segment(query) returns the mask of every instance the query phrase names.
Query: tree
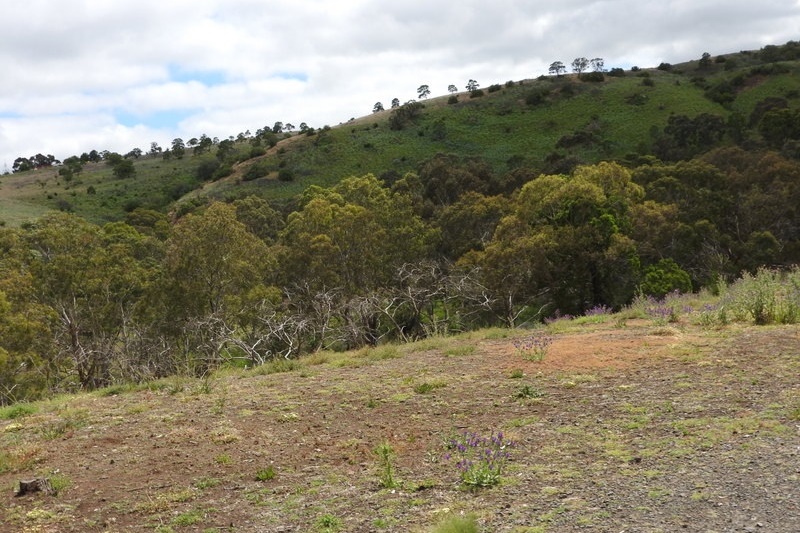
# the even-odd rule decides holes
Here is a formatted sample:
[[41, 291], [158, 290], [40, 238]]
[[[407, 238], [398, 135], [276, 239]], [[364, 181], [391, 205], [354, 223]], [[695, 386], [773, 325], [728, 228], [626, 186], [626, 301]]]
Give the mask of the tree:
[[284, 126], [284, 131], [289, 132], [290, 132], [294, 131], [295, 127], [292, 123], [286, 123]]
[[226, 160], [229, 156], [233, 154], [235, 149], [235, 142], [229, 139], [225, 139], [220, 141], [217, 148], [216, 156], [218, 160], [222, 161]]
[[603, 58], [594, 58], [589, 61], [594, 72], [604, 72], [604, 62]]
[[265, 277], [274, 264], [264, 242], [247, 230], [246, 226], [236, 219], [236, 206], [220, 203], [212, 203], [202, 214], [188, 214], [177, 223], [167, 243], [166, 270], [166, 285], [162, 295], [173, 315], [173, 319], [182, 320], [193, 317], [201, 317], [225, 311], [230, 298], [243, 294], [264, 281]]
[[23, 157], [19, 157], [14, 160], [12, 168], [13, 172], [23, 172], [34, 169], [33, 163], [27, 158]]
[[467, 91], [473, 92], [477, 90], [479, 87], [479, 85], [477, 81], [473, 79], [470, 79], [467, 84], [466, 87]]
[[278, 121], [276, 122], [275, 122], [272, 128], [272, 133], [277, 134], [282, 132], [284, 126], [282, 122]]
[[89, 388], [107, 385], [119, 363], [116, 357], [123, 342], [123, 331], [132, 318], [134, 305], [141, 295], [148, 280], [152, 278], [153, 261], [147, 250], [146, 239], [125, 223], [115, 223], [101, 229], [76, 216], [62, 213], [43, 217], [28, 237], [29, 247], [38, 253], [31, 255], [29, 267], [33, 277], [33, 296], [39, 302], [49, 307], [53, 316], [53, 341], [55, 362], [63, 373], [75, 377], [79, 386]]
[[182, 159], [185, 153], [185, 143], [181, 138], [177, 138], [172, 141], [171, 147], [172, 145], [171, 155], [178, 159]]
[[162, 148], [160, 146], [157, 142], [153, 141], [150, 145], [150, 149], [149, 154], [153, 156], [161, 153], [162, 152]]
[[566, 72], [566, 68], [562, 61], [554, 61], [550, 66], [548, 70], [551, 75], [555, 75], [559, 77]]
[[429, 96], [431, 91], [430, 92], [429, 86], [424, 84], [420, 86], [417, 90], [419, 100], [420, 99], [425, 99]]
[[383, 111], [384, 111], [384, 107], [382, 103], [380, 102], [376, 102], [373, 108], [373, 113], [377, 113]]
[[584, 57], [580, 57], [573, 60], [571, 64], [573, 72], [579, 75], [587, 69], [589, 65], [589, 60]]
[[345, 178], [331, 189], [312, 187], [306, 192], [302, 209], [289, 215], [281, 240], [285, 256], [279, 262], [289, 286], [304, 282], [317, 290], [337, 287], [348, 295], [365, 295], [369, 291], [391, 283], [396, 269], [404, 263], [418, 260], [425, 252], [428, 231], [419, 217], [414, 214], [409, 197], [393, 193], [371, 174], [366, 176]]
[[458, 92], [458, 88], [454, 85], [452, 84], [448, 86], [448, 90], [450, 93], [454, 93]]
[[301, 122], [299, 126], [299, 131], [302, 133], [306, 133], [309, 129], [309, 127], [306, 122]]
[[132, 160], [128, 159], [121, 159], [113, 165], [113, 173], [115, 177], [119, 179], [123, 179], [130, 178], [134, 176], [136, 172], [134, 164]]
[[400, 106], [400, 102], [398, 98], [393, 98], [391, 102], [391, 107], [392, 109], [397, 108]]
[[701, 58], [698, 63], [698, 67], [701, 69], [707, 69], [710, 67], [711, 63], [711, 56], [708, 52], [704, 52], [701, 57]]
[[132, 150], [128, 152], [125, 156], [127, 158], [132, 158], [137, 159], [142, 156], [143, 152], [140, 148], [133, 148]]

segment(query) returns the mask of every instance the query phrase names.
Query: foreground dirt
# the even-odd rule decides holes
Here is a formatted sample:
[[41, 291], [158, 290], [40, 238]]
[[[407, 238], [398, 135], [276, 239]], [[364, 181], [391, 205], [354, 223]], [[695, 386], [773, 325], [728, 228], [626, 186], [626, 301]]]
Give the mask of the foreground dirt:
[[[749, 531], [792, 532], [800, 531], [800, 329], [794, 327], [703, 330], [686, 324], [667, 328], [631, 322], [624, 327], [607, 324], [555, 335], [544, 362], [525, 361], [514, 347], [513, 338], [461, 338], [456, 341], [433, 341], [396, 349], [380, 348], [343, 357], [321, 356], [291, 372], [262, 375], [236, 374], [203, 381], [171, 380], [145, 390], [112, 396], [87, 395], [50, 401], [33, 414], [0, 422], [0, 438], [7, 468], [0, 476], [0, 531], [233, 531], [242, 532], [369, 531], [426, 532], [446, 513], [474, 514], [483, 532], [601, 531], [652, 532], [681, 530], [710, 532]], [[467, 429], [485, 435], [501, 430], [517, 442], [500, 485], [471, 492], [461, 487], [455, 466], [444, 458], [447, 438]], [[381, 488], [374, 447], [385, 441], [396, 451], [396, 488]], [[46, 475], [63, 487], [58, 495], [13, 496], [17, 480]]]

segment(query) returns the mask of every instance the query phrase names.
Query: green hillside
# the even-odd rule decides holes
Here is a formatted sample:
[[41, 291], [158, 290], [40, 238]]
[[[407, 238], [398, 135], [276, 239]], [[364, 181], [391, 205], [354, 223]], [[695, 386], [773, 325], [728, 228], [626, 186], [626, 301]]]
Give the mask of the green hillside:
[[[800, 67], [794, 42], [753, 52], [744, 52], [656, 68], [607, 71], [600, 82], [590, 74], [553, 76], [483, 85], [480, 97], [466, 92], [420, 100], [418, 114], [399, 128], [390, 125], [396, 110], [388, 109], [335, 126], [272, 135], [269, 126], [259, 130], [271, 136], [240, 134], [234, 140], [234, 149], [223, 158], [214, 158], [218, 145], [199, 156], [187, 149], [185, 157], [165, 159], [159, 154], [134, 159], [135, 177], [116, 180], [107, 164], [89, 164], [70, 182], [60, 178], [57, 168], [46, 168], [0, 177], [0, 219], [15, 226], [53, 209], [68, 210], [97, 223], [122, 219], [127, 211], [140, 207], [168, 212], [179, 199], [201, 204], [204, 198], [229, 199], [255, 194], [270, 200], [288, 200], [312, 185], [331, 186], [344, 177], [369, 173], [395, 179], [439, 153], [482, 158], [498, 174], [523, 166], [536, 172], [560, 172], [603, 160], [629, 161], [650, 153], [671, 117], [708, 114], [741, 125], [738, 135], [757, 144], [762, 140], [752, 114], [765, 102], [778, 100], [795, 109], [800, 101]], [[232, 167], [232, 174], [212, 173], [218, 163]], [[733, 143], [729, 134], [718, 145]]]

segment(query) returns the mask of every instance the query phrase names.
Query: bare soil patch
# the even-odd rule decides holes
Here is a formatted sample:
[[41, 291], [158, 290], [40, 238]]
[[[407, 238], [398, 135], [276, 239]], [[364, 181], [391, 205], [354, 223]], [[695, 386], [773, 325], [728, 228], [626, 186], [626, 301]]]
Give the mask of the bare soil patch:
[[[623, 328], [605, 324], [555, 336], [544, 362], [521, 359], [510, 338], [479, 339], [475, 336], [385, 350], [381, 348], [341, 357], [322, 357], [291, 372], [265, 375], [231, 373], [205, 381], [173, 379], [151, 389], [108, 396], [94, 394], [53, 400], [33, 414], [0, 423], [0, 531], [288, 531], [427, 531], [444, 513], [474, 513], [485, 532], [662, 531], [797, 531], [800, 513], [800, 331], [795, 327], [702, 330], [688, 324], [660, 329], [646, 323], [630, 323]], [[500, 485], [471, 492], [460, 487], [458, 472], [444, 457], [447, 438], [465, 429], [487, 435], [500, 429], [517, 442]], [[396, 451], [397, 488], [381, 488], [373, 448], [385, 441]], [[60, 488], [58, 495], [36, 494], [14, 497], [17, 480], [50, 476]]]

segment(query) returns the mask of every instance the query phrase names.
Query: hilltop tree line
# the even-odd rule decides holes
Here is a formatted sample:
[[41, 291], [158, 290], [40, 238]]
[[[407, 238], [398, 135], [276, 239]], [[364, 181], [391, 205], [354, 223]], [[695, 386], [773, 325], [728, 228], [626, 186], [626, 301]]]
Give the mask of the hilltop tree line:
[[415, 173], [349, 177], [329, 189], [312, 185], [291, 208], [280, 210], [255, 196], [209, 205], [174, 221], [156, 211], [134, 210], [123, 221], [97, 226], [69, 213], [53, 213], [20, 229], [0, 227], [0, 403], [33, 398], [52, 392], [99, 387], [126, 380], [146, 380], [177, 373], [200, 375], [224, 364], [252, 365], [322, 349], [347, 349], [390, 341], [405, 341], [499, 324], [512, 327], [564, 314], [579, 314], [597, 305], [620, 308], [640, 292], [656, 296], [706, 287], [762, 265], [786, 265], [800, 261], [800, 163], [777, 152], [721, 148], [694, 159], [668, 163], [646, 156], [630, 167], [608, 162], [577, 167], [570, 173], [539, 174], [522, 166], [498, 175], [482, 159], [441, 154], [420, 164]]

